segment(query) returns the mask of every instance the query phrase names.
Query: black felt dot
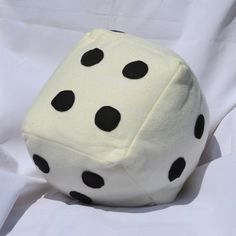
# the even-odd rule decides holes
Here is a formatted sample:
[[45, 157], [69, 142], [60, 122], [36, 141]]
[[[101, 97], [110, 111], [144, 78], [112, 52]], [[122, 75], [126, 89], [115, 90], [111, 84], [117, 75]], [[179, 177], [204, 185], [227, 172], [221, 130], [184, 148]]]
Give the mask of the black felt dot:
[[95, 173], [88, 171], [84, 171], [82, 174], [82, 179], [84, 183], [85, 184], [90, 187], [93, 188], [101, 188], [104, 184], [104, 179], [99, 175]]
[[46, 160], [40, 156], [36, 154], [33, 155], [33, 160], [36, 166], [44, 173], [49, 173], [50, 169], [48, 164]]
[[125, 77], [131, 79], [138, 79], [142, 78], [146, 75], [148, 71], [148, 67], [146, 63], [142, 61], [138, 60], [139, 61], [134, 61], [129, 63], [123, 68], [122, 72], [124, 76]]
[[115, 30], [111, 30], [111, 31], [119, 33], [125, 33], [123, 31]]
[[186, 163], [184, 159], [184, 158], [181, 157], [179, 158], [173, 162], [169, 171], [169, 173], [168, 177], [170, 181], [174, 181], [175, 179], [180, 177], [186, 165]]
[[194, 133], [195, 137], [198, 139], [200, 139], [202, 137], [204, 130], [205, 123], [205, 119], [203, 115], [201, 114], [200, 114], [197, 119], [195, 124]]
[[73, 92], [74, 91], [68, 90], [63, 90], [56, 95], [51, 102], [51, 104], [54, 108], [56, 110], [62, 112], [64, 112], [70, 109], [73, 105], [75, 100], [75, 96]]
[[104, 57], [104, 54], [102, 50], [98, 48], [95, 48], [90, 50], [86, 52], [85, 52], [81, 58], [81, 64], [88, 67], [92, 66], [99, 63]]
[[121, 119], [121, 116], [120, 112], [116, 109], [110, 106], [103, 106], [96, 112], [95, 119], [95, 123], [97, 127], [104, 131], [108, 131], [107, 132], [114, 130], [118, 125]]
[[71, 191], [70, 194], [70, 196], [74, 198], [75, 199], [79, 200], [81, 202], [86, 204], [90, 204], [92, 203], [92, 199], [85, 195], [76, 191]]

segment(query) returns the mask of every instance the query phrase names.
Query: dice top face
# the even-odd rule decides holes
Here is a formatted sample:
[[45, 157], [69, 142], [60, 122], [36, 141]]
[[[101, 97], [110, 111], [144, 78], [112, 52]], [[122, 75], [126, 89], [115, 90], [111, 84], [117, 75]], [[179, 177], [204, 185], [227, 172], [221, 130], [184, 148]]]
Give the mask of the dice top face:
[[179, 60], [159, 51], [157, 52], [142, 45], [138, 47], [133, 45], [133, 41], [126, 37], [120, 37], [119, 33], [95, 31], [87, 35], [78, 45], [73, 52], [57, 70], [41, 93], [28, 116], [28, 120], [35, 122], [29, 127], [30, 131], [39, 134], [46, 135], [48, 139], [56, 141], [72, 147], [79, 147], [78, 149], [96, 159], [110, 162], [122, 158], [154, 104], [159, 97], [180, 64]]
[[[60, 67], [56, 71], [43, 89], [26, 117], [23, 127], [23, 132], [27, 140], [27, 145], [34, 162], [52, 185], [69, 195], [85, 203], [98, 203], [102, 204], [131, 206], [170, 201], [174, 198], [184, 182], [197, 164], [206, 140], [208, 125], [208, 113], [207, 106], [196, 81], [190, 70], [179, 57], [157, 45], [155, 46], [145, 41], [129, 35], [103, 30], [95, 30], [86, 34]], [[167, 194], [172, 189], [174, 193]], [[167, 193], [163, 189], [167, 186]]]

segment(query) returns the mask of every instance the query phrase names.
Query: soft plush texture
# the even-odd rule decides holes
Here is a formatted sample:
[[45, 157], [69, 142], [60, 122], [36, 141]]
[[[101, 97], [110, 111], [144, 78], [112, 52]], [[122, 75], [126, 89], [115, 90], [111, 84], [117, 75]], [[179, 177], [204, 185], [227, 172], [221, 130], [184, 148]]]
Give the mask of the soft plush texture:
[[162, 47], [125, 33], [96, 29], [86, 34], [71, 53], [53, 75], [41, 92], [28, 113], [23, 124], [23, 133], [28, 148], [33, 160], [50, 184], [66, 194], [87, 204], [91, 203], [116, 206], [138, 206], [165, 203], [173, 201], [187, 179], [197, 165], [208, 135], [209, 114], [206, 102], [196, 79], [187, 64], [177, 55]]

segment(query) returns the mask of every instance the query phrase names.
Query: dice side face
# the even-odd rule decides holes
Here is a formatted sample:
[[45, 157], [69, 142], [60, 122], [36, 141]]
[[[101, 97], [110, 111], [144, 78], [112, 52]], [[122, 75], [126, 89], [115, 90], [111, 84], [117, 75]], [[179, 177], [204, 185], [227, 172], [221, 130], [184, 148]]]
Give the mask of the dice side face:
[[[59, 190], [85, 203], [93, 202], [98, 204], [118, 206], [138, 206], [172, 201], [186, 179], [196, 166], [205, 142], [207, 134], [208, 118], [207, 108], [199, 87], [190, 71], [179, 58], [165, 50], [158, 47], [154, 49], [147, 44], [130, 36], [99, 30], [95, 30], [85, 36], [72, 53], [56, 71], [44, 88], [25, 119], [23, 130], [29, 152], [35, 163], [49, 182]], [[192, 136], [197, 117], [201, 112], [204, 116], [204, 131], [200, 139]]]
[[207, 140], [209, 125], [209, 113], [207, 104], [205, 98], [200, 89], [199, 84], [189, 68], [184, 64], [182, 64], [173, 78], [166, 91], [155, 105], [149, 116], [143, 125], [126, 154], [127, 156], [124, 160], [124, 165], [131, 178], [136, 179], [140, 186], [149, 196], [155, 203], [167, 203], [173, 201], [187, 179], [192, 173], [197, 165]]
[[69, 148], [48, 140], [39, 138], [32, 135], [27, 135], [26, 143], [29, 148], [29, 152], [42, 175], [47, 179], [48, 183], [65, 194], [80, 201], [85, 204], [94, 204], [116, 206], [135, 206], [148, 205], [150, 201], [149, 197], [137, 187], [135, 182], [128, 176], [122, 165], [116, 164], [104, 164], [90, 158], [84, 154]]

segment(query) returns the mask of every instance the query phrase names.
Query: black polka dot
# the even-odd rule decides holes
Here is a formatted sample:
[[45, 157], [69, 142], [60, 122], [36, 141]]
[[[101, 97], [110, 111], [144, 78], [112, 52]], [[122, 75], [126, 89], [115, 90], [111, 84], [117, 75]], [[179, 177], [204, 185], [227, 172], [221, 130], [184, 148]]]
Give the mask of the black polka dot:
[[60, 92], [52, 99], [51, 104], [54, 108], [56, 110], [62, 112], [64, 112], [70, 109], [73, 105], [75, 100], [75, 96], [73, 92], [74, 91], [69, 90], [65, 90]]
[[88, 67], [92, 66], [99, 63], [104, 57], [104, 54], [102, 50], [98, 48], [94, 48], [94, 49], [88, 51], [84, 53], [81, 59], [81, 64]]
[[123, 31], [115, 30], [111, 30], [111, 31], [119, 33], [125, 33]]
[[198, 139], [200, 139], [202, 137], [204, 130], [205, 123], [205, 119], [203, 115], [201, 114], [200, 114], [197, 119], [195, 124], [194, 133], [195, 137]]
[[90, 198], [87, 196], [83, 194], [76, 191], [71, 191], [70, 194], [71, 198], [72, 196], [73, 198], [78, 200], [83, 203], [87, 204], [91, 204], [92, 202], [91, 198]]
[[33, 156], [33, 160], [36, 166], [44, 173], [49, 173], [50, 169], [48, 164], [46, 160], [38, 155], [34, 154]]
[[134, 61], [129, 63], [124, 67], [122, 72], [124, 76], [125, 77], [131, 79], [139, 79], [143, 77], [147, 74], [148, 70], [148, 67], [146, 63], [142, 61], [138, 60], [139, 61]]
[[175, 179], [180, 177], [186, 165], [186, 163], [184, 159], [184, 158], [181, 157], [176, 160], [175, 160], [171, 166], [171, 168], [170, 168], [168, 177], [170, 181], [176, 180]]
[[85, 184], [90, 187], [93, 188], [100, 188], [104, 185], [104, 181], [102, 177], [99, 175], [95, 173], [88, 171], [84, 171], [82, 174], [82, 179], [84, 183]]
[[95, 123], [97, 127], [104, 131], [108, 131], [107, 132], [114, 130], [118, 125], [121, 119], [121, 117], [120, 112], [116, 109], [110, 106], [104, 106], [97, 111], [95, 117]]

